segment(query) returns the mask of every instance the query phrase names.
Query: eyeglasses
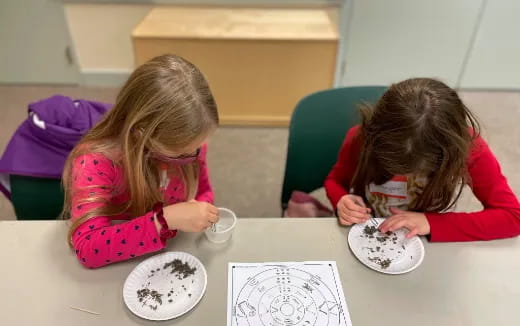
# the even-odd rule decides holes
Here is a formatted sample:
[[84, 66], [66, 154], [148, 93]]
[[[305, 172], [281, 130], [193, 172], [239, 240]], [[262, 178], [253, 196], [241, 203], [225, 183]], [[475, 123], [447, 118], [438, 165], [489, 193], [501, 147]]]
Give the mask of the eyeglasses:
[[198, 159], [199, 159], [201, 148], [198, 148], [194, 153], [187, 155], [183, 155], [175, 157], [172, 157], [168, 156], [155, 152], [151, 152], [151, 157], [152, 157], [163, 162], [176, 164], [179, 165], [184, 165], [192, 163]]

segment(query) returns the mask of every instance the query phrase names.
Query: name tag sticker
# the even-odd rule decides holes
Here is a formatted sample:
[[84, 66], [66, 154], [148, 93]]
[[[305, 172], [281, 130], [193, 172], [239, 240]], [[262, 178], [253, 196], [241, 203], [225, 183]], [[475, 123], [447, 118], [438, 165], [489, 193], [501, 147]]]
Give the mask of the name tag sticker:
[[389, 181], [381, 185], [369, 184], [369, 192], [373, 195], [380, 195], [393, 198], [406, 199], [407, 197], [407, 181], [406, 176], [395, 176]]

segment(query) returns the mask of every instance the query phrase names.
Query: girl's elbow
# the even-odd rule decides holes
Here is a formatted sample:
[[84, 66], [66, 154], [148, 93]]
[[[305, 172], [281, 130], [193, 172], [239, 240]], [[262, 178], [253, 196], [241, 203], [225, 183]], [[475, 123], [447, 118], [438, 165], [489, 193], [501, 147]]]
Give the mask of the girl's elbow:
[[516, 227], [515, 230], [516, 231], [515, 236], [519, 236], [520, 234], [520, 208], [515, 208], [510, 211], [511, 215], [514, 220], [514, 223]]
[[101, 264], [98, 259], [95, 259], [98, 257], [92, 257], [89, 255], [85, 255], [85, 253], [89, 252], [89, 248], [86, 248], [85, 244], [79, 243], [74, 243], [74, 249], [76, 257], [79, 263], [84, 267], [88, 269], [95, 269], [103, 266], [107, 264], [109, 262]]
[[80, 257], [80, 255], [77, 255], [77, 258], [80, 264], [84, 267], [88, 269], [95, 269], [101, 267], [102, 265], [95, 264], [91, 259], [88, 259], [91, 257]]

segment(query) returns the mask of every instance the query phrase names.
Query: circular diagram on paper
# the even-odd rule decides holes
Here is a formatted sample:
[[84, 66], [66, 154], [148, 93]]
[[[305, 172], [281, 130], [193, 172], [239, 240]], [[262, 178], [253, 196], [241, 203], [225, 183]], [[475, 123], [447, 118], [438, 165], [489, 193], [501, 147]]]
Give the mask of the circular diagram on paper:
[[281, 267], [263, 271], [249, 278], [240, 290], [233, 307], [233, 314], [237, 325], [263, 325], [268, 326], [289, 325], [296, 325], [337, 326], [341, 325], [341, 305], [336, 299], [331, 289], [315, 275], [297, 268]]

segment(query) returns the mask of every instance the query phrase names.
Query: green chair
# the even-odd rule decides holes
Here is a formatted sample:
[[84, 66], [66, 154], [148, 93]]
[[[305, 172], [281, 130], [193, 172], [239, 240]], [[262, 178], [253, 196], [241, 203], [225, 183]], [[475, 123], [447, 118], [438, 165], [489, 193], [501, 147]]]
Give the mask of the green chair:
[[60, 214], [63, 206], [64, 196], [60, 179], [41, 178], [16, 175], [10, 175], [11, 199], [18, 220], [32, 220], [37, 219], [41, 220], [56, 219]]
[[324, 179], [330, 171], [337, 158], [340, 147], [348, 129], [360, 122], [357, 106], [364, 102], [375, 103], [387, 88], [373, 85], [373, 87], [349, 87], [326, 90], [314, 93], [302, 99], [297, 105], [292, 115], [289, 130], [288, 147], [284, 179], [281, 198], [282, 213], [287, 208], [288, 202], [293, 191], [297, 190], [309, 193], [323, 186]]

